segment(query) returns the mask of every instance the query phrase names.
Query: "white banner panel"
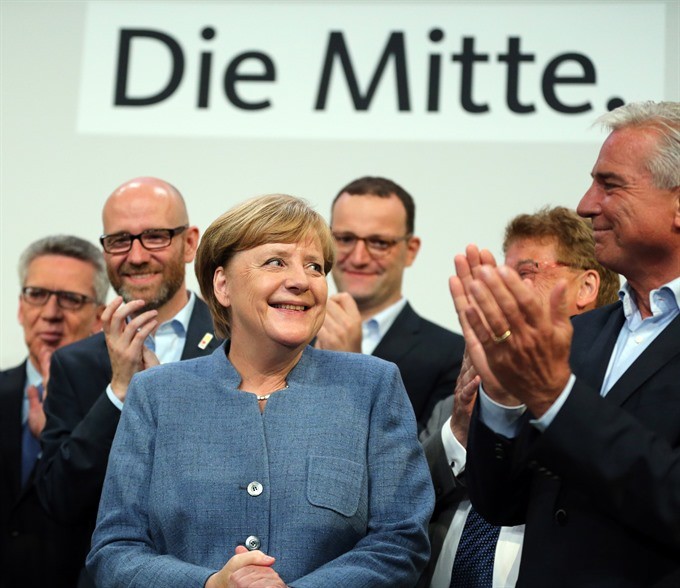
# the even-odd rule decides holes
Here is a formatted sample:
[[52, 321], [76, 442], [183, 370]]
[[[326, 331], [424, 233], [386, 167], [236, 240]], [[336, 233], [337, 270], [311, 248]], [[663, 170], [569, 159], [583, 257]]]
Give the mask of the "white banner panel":
[[78, 123], [78, 132], [129, 135], [217, 136], [233, 138], [466, 141], [589, 141], [597, 138], [587, 130], [595, 115], [627, 101], [663, 98], [665, 63], [665, 4], [651, 1], [637, 3], [581, 2], [509, 4], [322, 3], [171, 2], [161, 4], [95, 1], [88, 4]]

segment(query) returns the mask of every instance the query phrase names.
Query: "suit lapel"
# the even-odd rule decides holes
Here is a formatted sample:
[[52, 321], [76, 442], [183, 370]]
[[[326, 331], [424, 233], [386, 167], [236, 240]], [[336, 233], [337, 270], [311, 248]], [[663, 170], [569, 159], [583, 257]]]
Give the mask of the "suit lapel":
[[[189, 322], [185, 344], [181, 358], [182, 360], [194, 358], [212, 353], [215, 348], [219, 346], [220, 342], [214, 335], [214, 330], [212, 320], [207, 305], [197, 297], [194, 306]], [[206, 335], [212, 335], [212, 339], [204, 347], [201, 343]]]
[[[616, 304], [600, 311], [601, 316], [594, 320], [586, 314], [581, 316], [586, 317], [583, 323], [584, 327], [578, 331], [578, 339], [573, 342], [570, 362], [576, 376], [587, 382], [599, 392], [601, 388], [608, 365], [621, 328], [625, 319], [621, 303]], [[580, 319], [575, 319], [575, 326], [579, 323]]]
[[396, 363], [419, 341], [415, 335], [420, 331], [420, 318], [411, 307], [409, 303], [407, 303], [397, 317], [374, 351], [373, 355], [380, 358]]
[[25, 362], [19, 366], [3, 373], [2, 389], [0, 391], [0, 436], [2, 440], [0, 444], [0, 450], [3, 454], [1, 461], [8, 467], [8, 479], [11, 489], [13, 500], [17, 499], [21, 490], [21, 473], [22, 415], [23, 393], [26, 380], [26, 369]]
[[99, 359], [98, 363], [104, 373], [104, 377], [107, 382], [110, 382], [112, 378], [112, 368], [105, 336], [103, 332], [102, 332], [92, 336], [98, 339], [91, 339], [93, 343], [93, 348]]
[[640, 356], [626, 371], [612, 387], [606, 396], [609, 400], [619, 405], [623, 404], [631, 394], [638, 390], [643, 383], [674, 358], [680, 356], [680, 316], [677, 316], [656, 338]]

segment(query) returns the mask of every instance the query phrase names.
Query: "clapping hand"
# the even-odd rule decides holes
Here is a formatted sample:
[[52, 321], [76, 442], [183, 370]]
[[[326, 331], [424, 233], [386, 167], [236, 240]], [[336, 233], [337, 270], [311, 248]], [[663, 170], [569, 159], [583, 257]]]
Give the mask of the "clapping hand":
[[112, 370], [111, 388], [118, 399], [124, 401], [131, 378], [136, 373], [159, 363], [154, 353], [144, 346], [145, 338], [150, 335], [158, 324], [156, 309], [139, 313], [146, 303], [142, 300], [135, 300], [125, 303], [119, 295], [108, 304], [102, 315], [103, 330], [105, 334]]

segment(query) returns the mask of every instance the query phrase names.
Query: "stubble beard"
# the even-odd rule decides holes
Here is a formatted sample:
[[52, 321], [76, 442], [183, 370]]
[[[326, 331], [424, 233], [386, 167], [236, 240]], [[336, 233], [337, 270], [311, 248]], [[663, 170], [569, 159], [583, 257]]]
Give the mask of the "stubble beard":
[[163, 279], [160, 285], [152, 290], [147, 287], [137, 287], [125, 285], [120, 274], [131, 269], [140, 273], [144, 273], [150, 268], [150, 264], [143, 264], [136, 266], [125, 265], [120, 267], [116, 273], [109, 271], [109, 279], [114, 290], [127, 302], [140, 299], [145, 301], [145, 306], [136, 313], [137, 314], [150, 310], [157, 310], [171, 300], [184, 283], [185, 275], [185, 266], [182, 260], [166, 265], [163, 272]]
[[360, 311], [364, 312], [375, 304], [378, 288], [377, 280], [374, 275], [372, 283], [369, 288], [361, 288], [357, 286], [353, 286], [351, 278], [342, 275], [338, 272], [332, 274], [337, 291], [349, 293], [355, 301]]

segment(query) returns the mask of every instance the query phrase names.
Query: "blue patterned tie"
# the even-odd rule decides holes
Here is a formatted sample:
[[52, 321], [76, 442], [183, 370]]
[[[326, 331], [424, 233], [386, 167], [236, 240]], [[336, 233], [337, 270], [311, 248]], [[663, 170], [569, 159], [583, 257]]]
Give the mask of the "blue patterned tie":
[[489, 524], [475, 509], [471, 507], [468, 514], [455, 557], [451, 578], [450, 588], [492, 588], [493, 568], [496, 545], [501, 528]]
[[[22, 428], [22, 456], [21, 483], [23, 488], [27, 483], [36, 461], [40, 452], [40, 445], [39, 440], [35, 438], [31, 432], [27, 421]], [[43, 386], [41, 384], [37, 387], [40, 399], [42, 399], [43, 391]]]

